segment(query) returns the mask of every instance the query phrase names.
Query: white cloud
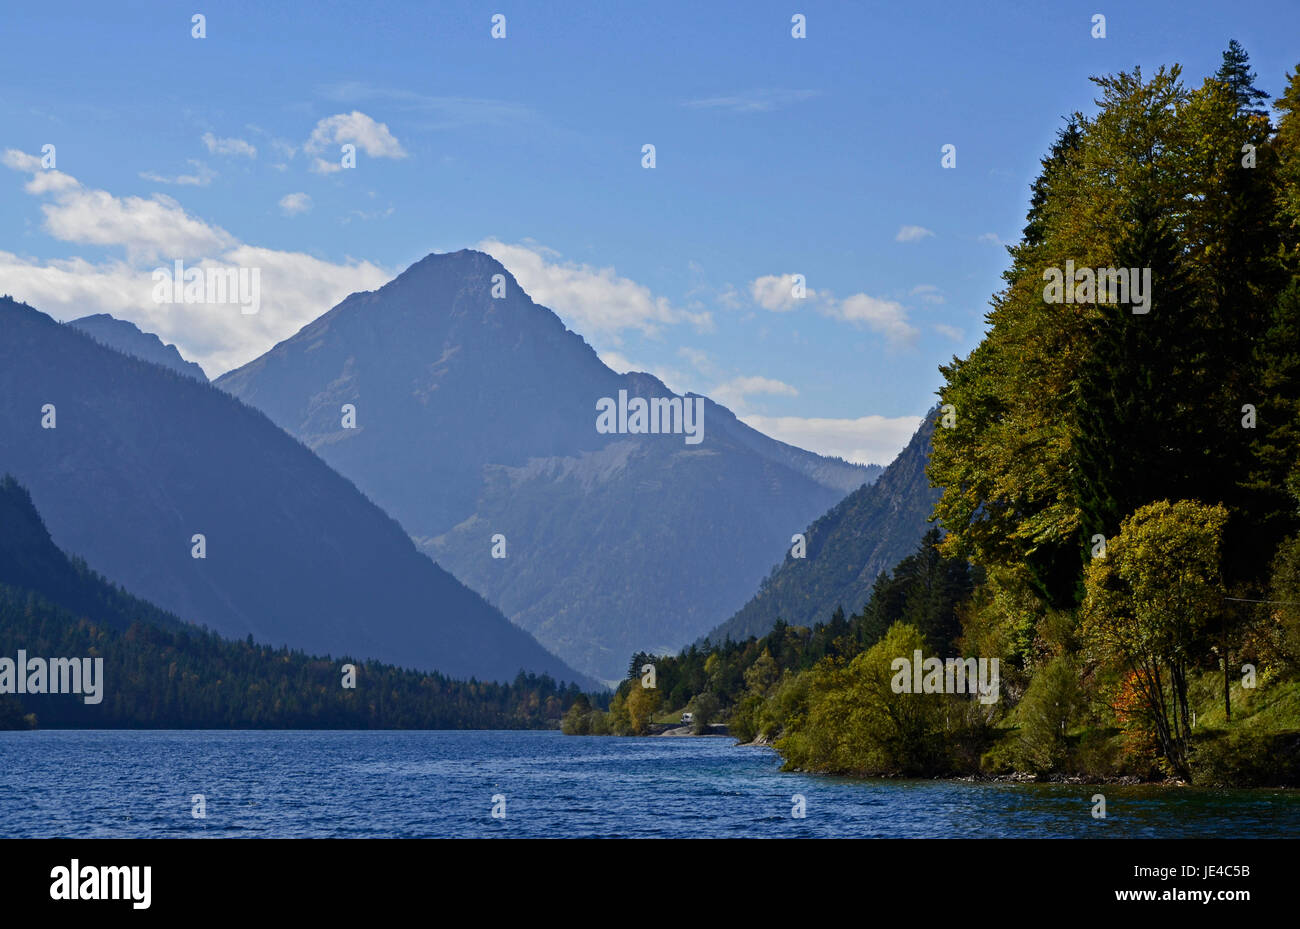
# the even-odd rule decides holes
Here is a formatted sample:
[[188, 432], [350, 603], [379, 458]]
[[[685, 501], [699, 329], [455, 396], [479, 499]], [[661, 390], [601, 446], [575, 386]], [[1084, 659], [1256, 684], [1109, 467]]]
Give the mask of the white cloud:
[[34, 195], [70, 190], [80, 186], [75, 178], [52, 168], [47, 170], [42, 168], [41, 158], [15, 149], [7, 149], [0, 160], [3, 164], [12, 169], [33, 175], [24, 188], [27, 193]]
[[[35, 260], [0, 251], [0, 276], [7, 292], [56, 318], [66, 320], [102, 311], [132, 322], [170, 342], [214, 376], [257, 357], [354, 292], [375, 289], [393, 277], [390, 272], [366, 261], [328, 262], [306, 254], [261, 248], [243, 243], [229, 233], [187, 213], [177, 201], [158, 194], [152, 199], [115, 196], [103, 190], [86, 189], [74, 181], [75, 189], [41, 191], [53, 199], [42, 204], [46, 231], [62, 241], [121, 249], [125, 257], [92, 262], [82, 258]], [[156, 264], [169, 265], [178, 258], [191, 268], [236, 267], [260, 269], [260, 313], [244, 316], [237, 305], [178, 305], [154, 303], [152, 271]], [[32, 157], [9, 150], [2, 161], [13, 169], [32, 171]]]
[[250, 158], [256, 158], [257, 150], [253, 145], [243, 139], [235, 138], [217, 138], [212, 132], [207, 132], [200, 138], [211, 154], [244, 156]]
[[1006, 245], [995, 232], [987, 232], [980, 235], [977, 240], [982, 243], [988, 243], [996, 245]]
[[728, 283], [722, 290], [716, 293], [715, 298], [718, 303], [725, 307], [732, 309], [739, 309], [743, 304], [740, 294], [732, 284]]
[[310, 196], [303, 192], [296, 192], [285, 195], [279, 202], [282, 213], [287, 216], [291, 216], [306, 212], [311, 209], [312, 203]]
[[941, 304], [946, 302], [939, 288], [934, 285], [925, 284], [916, 286], [910, 291], [910, 295], [928, 303]]
[[298, 151], [297, 147], [288, 141], [278, 137], [259, 125], [248, 123], [246, 128], [269, 141], [272, 149], [287, 160], [292, 160]]
[[753, 300], [764, 308], [776, 312], [787, 312], [793, 309], [804, 300], [817, 298], [817, 291], [805, 287], [805, 296], [801, 298], [794, 296], [796, 274], [762, 276], [751, 282], [750, 289]]
[[741, 417], [746, 424], [776, 439], [823, 455], [836, 456], [862, 464], [889, 464], [905, 446], [920, 424], [922, 417], [899, 417], [891, 418], [875, 415], [851, 419], [754, 416]]
[[797, 388], [781, 381], [760, 376], [745, 376], [735, 378], [715, 386], [706, 393], [710, 398], [737, 413], [742, 413], [746, 410], [749, 396], [757, 395], [798, 396]]
[[907, 311], [897, 302], [858, 293], [828, 307], [831, 316], [859, 325], [863, 325], [872, 331], [884, 335], [893, 346], [913, 342], [918, 332], [908, 321]]
[[[788, 312], [806, 300], [824, 315], [865, 327], [886, 337], [890, 344], [894, 346], [910, 343], [916, 338], [917, 330], [909, 323], [907, 310], [898, 302], [859, 293], [839, 301], [831, 292], [807, 289], [805, 298], [796, 298], [793, 294], [795, 274], [761, 276], [750, 283], [750, 292], [753, 300], [761, 306], [774, 312]], [[938, 289], [923, 284], [912, 293], [923, 293], [922, 299], [931, 299], [929, 291]]]
[[24, 188], [27, 193], [40, 196], [47, 193], [67, 191], [77, 188], [79, 185], [75, 178], [56, 170], [52, 169], [41, 171], [35, 174]]
[[366, 211], [358, 210], [353, 210], [345, 217], [340, 222], [345, 225], [350, 223], [354, 217], [362, 221], [369, 221], [379, 219], [385, 219], [391, 216], [395, 213], [395, 207], [391, 205], [383, 210]]
[[72, 243], [123, 248], [130, 262], [148, 261], [163, 257], [206, 256], [225, 250], [235, 242], [227, 231], [188, 214], [177, 201], [163, 194], [155, 194], [149, 199], [133, 196], [117, 197], [105, 191], [78, 187], [58, 192], [54, 201], [42, 204], [46, 231], [55, 238]]
[[698, 371], [706, 375], [712, 372], [714, 366], [708, 353], [702, 350], [682, 346], [677, 349], [678, 356], [684, 358]]
[[[332, 147], [352, 142], [370, 157], [396, 159], [406, 158], [408, 154], [384, 123], [380, 123], [360, 111], [355, 110], [348, 114], [337, 114], [320, 120], [303, 146], [305, 153], [319, 155]], [[332, 161], [317, 157], [313, 162], [311, 170], [320, 173], [332, 173], [342, 169], [336, 160]]]
[[895, 237], [896, 242], [916, 242], [935, 235], [933, 231], [923, 227], [914, 225], [906, 225], [901, 227]]
[[34, 173], [42, 171], [41, 158], [16, 149], [7, 149], [4, 153], [2, 160], [5, 166], [18, 171], [29, 173]]
[[785, 90], [767, 89], [686, 101], [683, 105], [690, 108], [703, 109], [723, 109], [741, 113], [764, 112], [816, 97], [820, 92], [813, 90]]
[[931, 325], [934, 330], [956, 341], [960, 341], [964, 338], [964, 334], [961, 329], [946, 324], [936, 323]]
[[195, 169], [195, 173], [186, 175], [178, 175], [170, 177], [147, 171], [138, 173], [141, 178], [155, 183], [183, 186], [208, 186], [218, 173], [204, 163], [195, 159], [187, 159], [187, 163]]
[[604, 338], [620, 345], [622, 331], [633, 330], [656, 338], [664, 327], [687, 323], [702, 331], [711, 331], [713, 324], [709, 312], [694, 313], [675, 307], [665, 297], [657, 297], [645, 286], [618, 275], [613, 267], [595, 268], [588, 265], [562, 261], [557, 252], [535, 244], [507, 244], [488, 238], [475, 247], [493, 256], [509, 270], [532, 299], [556, 312], [570, 328], [589, 339]]

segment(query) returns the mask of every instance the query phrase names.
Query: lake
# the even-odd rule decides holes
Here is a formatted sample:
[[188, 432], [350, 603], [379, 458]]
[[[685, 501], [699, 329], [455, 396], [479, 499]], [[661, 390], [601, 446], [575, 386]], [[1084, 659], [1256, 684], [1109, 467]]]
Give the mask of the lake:
[[[859, 781], [781, 773], [777, 754], [766, 748], [736, 746], [726, 738], [659, 738], [565, 737], [557, 732], [227, 731], [66, 731], [0, 732], [0, 837], [656, 837], [1295, 837], [1300, 834], [1300, 792], [1101, 786], [982, 784], [946, 781], [884, 780]], [[1100, 792], [1106, 797], [1107, 819], [1093, 819], [1091, 797]], [[792, 817], [794, 793], [805, 797], [806, 817]], [[204, 796], [205, 818], [192, 816], [194, 794]], [[492, 811], [495, 797], [504, 797], [504, 818], [492, 818]]]

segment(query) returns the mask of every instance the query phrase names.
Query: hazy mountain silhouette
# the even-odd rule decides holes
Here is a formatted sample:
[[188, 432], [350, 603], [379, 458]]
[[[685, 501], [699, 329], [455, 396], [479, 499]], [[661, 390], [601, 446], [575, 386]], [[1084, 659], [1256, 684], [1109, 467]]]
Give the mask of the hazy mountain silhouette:
[[118, 319], [108, 314], [96, 314], [71, 321], [67, 324], [86, 333], [102, 344], [128, 355], [154, 363], [207, 383], [207, 375], [198, 364], [184, 359], [175, 345], [163, 343], [157, 335], [140, 330], [137, 326], [127, 321]]
[[[723, 407], [706, 400], [703, 441], [688, 445], [682, 435], [599, 434], [596, 403], [602, 397], [670, 397], [667, 387], [648, 374], [617, 375], [551, 311], [534, 303], [502, 265], [484, 253], [466, 250], [428, 256], [375, 292], [355, 294], [249, 364], [215, 381], [298, 437], [401, 522], [422, 548], [578, 669], [610, 678], [621, 677], [631, 652], [675, 648], [694, 639], [743, 603], [798, 529], [879, 471], [791, 447], [748, 428]], [[357, 428], [343, 428], [343, 405], [355, 405]], [[505, 536], [506, 558], [491, 557], [494, 534]], [[505, 295], [491, 296], [497, 274]]]
[[[418, 552], [401, 527], [316, 456], [264, 417], [208, 384], [106, 348], [71, 326], [62, 325], [30, 307], [4, 297], [0, 309], [0, 466], [28, 488], [58, 548], [80, 557], [136, 595], [222, 634], [330, 654], [347, 654], [463, 677], [511, 679], [522, 668], [573, 681], [581, 678], [474, 593]], [[206, 559], [192, 558], [192, 536], [206, 536]], [[52, 414], [55, 428], [42, 428]]]
[[930, 486], [926, 472], [937, 409], [931, 409], [906, 447], [875, 483], [858, 489], [818, 519], [806, 531], [806, 558], [786, 557], [763, 582], [757, 594], [733, 616], [707, 635], [713, 642], [766, 635], [780, 618], [790, 625], [812, 626], [829, 620], [837, 606], [843, 606], [848, 616], [858, 612], [869, 598], [875, 578], [913, 552], [929, 527], [928, 519], [942, 491]]
[[509, 683], [452, 680], [435, 672], [405, 670], [370, 661], [357, 663], [355, 688], [340, 687], [341, 665], [353, 656], [323, 657], [238, 639], [228, 639], [176, 617], [108, 582], [82, 561], [69, 559], [53, 542], [27, 491], [8, 474], [0, 477], [0, 655], [13, 659], [20, 648], [33, 657], [99, 657], [103, 662], [96, 689], [100, 699], [86, 704], [83, 693], [0, 695], [0, 729], [28, 729], [27, 713], [34, 713], [41, 728], [103, 728], [478, 729], [553, 728], [580, 692], [575, 685], [561, 688], [548, 675], [519, 675]]

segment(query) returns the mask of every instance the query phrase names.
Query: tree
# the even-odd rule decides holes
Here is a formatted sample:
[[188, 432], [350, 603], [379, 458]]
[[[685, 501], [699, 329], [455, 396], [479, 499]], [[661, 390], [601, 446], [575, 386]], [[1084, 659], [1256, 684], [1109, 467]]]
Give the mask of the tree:
[[[606, 722], [608, 730], [616, 735], [628, 735], [633, 733], [632, 719], [627, 704], [628, 698], [621, 688], [611, 700]], [[635, 687], [639, 688], [639, 683]]]
[[720, 703], [717, 697], [710, 692], [705, 692], [695, 696], [688, 705], [688, 709], [692, 714], [692, 724], [693, 732], [697, 735], [707, 732], [709, 726], [716, 717], [720, 707]]
[[659, 689], [642, 687], [639, 683], [634, 683], [626, 699], [626, 707], [631, 733], [638, 736], [644, 735], [648, 732], [654, 713], [658, 710], [661, 700]]
[[[1201, 350], [1188, 359], [1187, 327], [1181, 318], [1190, 301], [1178, 245], [1167, 220], [1150, 197], [1139, 197], [1130, 207], [1128, 223], [1114, 254], [1118, 267], [1151, 269], [1152, 292], [1148, 314], [1134, 314], [1129, 306], [1115, 303], [1100, 305], [1087, 324], [1089, 352], [1080, 365], [1075, 384], [1070, 476], [1081, 515], [1081, 546], [1090, 552], [1094, 535], [1113, 536], [1124, 516], [1162, 496], [1195, 496], [1183, 474], [1200, 461], [1186, 433], [1203, 421], [1197, 416], [1207, 404], [1190, 402], [1193, 394], [1200, 395], [1196, 365], [1203, 360]], [[1186, 360], [1190, 378], [1175, 378], [1174, 362]]]
[[897, 622], [878, 643], [845, 666], [829, 661], [808, 674], [806, 715], [791, 718], [776, 746], [789, 767], [847, 774], [901, 774], [914, 776], [944, 773], [947, 767], [944, 733], [944, 711], [948, 697], [942, 694], [894, 693], [892, 661], [903, 656], [910, 660], [916, 650], [925, 648], [924, 636], [915, 628]]
[[1214, 77], [1229, 87], [1238, 103], [1239, 110], [1245, 114], [1267, 117], [1267, 111], [1258, 106], [1270, 97], [1267, 93], [1253, 86], [1256, 76], [1249, 66], [1249, 58], [1243, 47], [1233, 38], [1222, 56], [1222, 65]]
[[1083, 708], [1085, 700], [1079, 682], [1080, 669], [1072, 656], [1060, 655], [1050, 661], [1036, 673], [1017, 709], [1020, 726], [1018, 735], [1020, 763], [1027, 769], [1038, 772], [1048, 772], [1059, 769], [1066, 759], [1068, 748], [1067, 734], [1070, 724]]
[[1287, 85], [1283, 93], [1274, 103], [1274, 108], [1280, 113], [1274, 144], [1279, 163], [1278, 172], [1280, 182], [1277, 196], [1278, 208], [1285, 218], [1288, 240], [1288, 245], [1294, 259], [1300, 233], [1300, 65], [1293, 72], [1287, 75]]
[[[1254, 521], [1267, 508], [1266, 477], [1249, 481], [1251, 433], [1241, 427], [1244, 404], [1260, 405], [1256, 356], [1284, 284], [1276, 191], [1279, 165], [1300, 164], [1269, 139], [1268, 120], [1240, 107], [1243, 94], [1251, 100], [1252, 75], [1233, 64], [1229, 81], [1211, 78], [1193, 92], [1183, 86], [1180, 67], [1162, 68], [1147, 80], [1138, 69], [1093, 79], [1101, 91], [1096, 116], [1072, 115], [1036, 182], [1024, 238], [1011, 252], [1005, 287], [994, 299], [986, 337], [969, 356], [943, 367], [942, 401], [956, 408], [956, 428], [936, 429], [928, 475], [943, 491], [935, 512], [948, 533], [942, 547], [983, 567], [1022, 570], [1044, 602], [1053, 609], [1075, 609], [1082, 594], [1080, 579], [1094, 534], [1113, 534], [1116, 520], [1160, 494], [1224, 502], [1234, 514], [1226, 569], [1233, 582], [1258, 584], [1279, 537], [1274, 526]], [[1147, 313], [1101, 298], [1068, 304], [1051, 302], [1044, 291], [1044, 274], [1073, 267], [1150, 269], [1153, 297]], [[1247, 146], [1255, 158], [1244, 166]]]
[[1188, 699], [1188, 675], [1196, 658], [1205, 653], [1205, 633], [1224, 606], [1219, 552], [1228, 513], [1223, 507], [1186, 500], [1175, 503], [1160, 501], [1141, 508], [1123, 522], [1120, 533], [1109, 543], [1106, 557], [1095, 559], [1089, 565], [1082, 613], [1085, 636], [1100, 657], [1132, 672], [1137, 689], [1153, 720], [1168, 772], [1189, 778], [1188, 755], [1191, 721]]
[[592, 730], [591, 719], [592, 710], [589, 699], [584, 695], [580, 695], [573, 703], [562, 719], [561, 728], [562, 732], [567, 735], [590, 735]]
[[898, 563], [891, 572], [882, 573], [873, 584], [871, 596], [864, 608], [857, 628], [859, 644], [864, 648], [875, 644], [895, 621], [902, 621], [918, 628], [925, 635], [929, 649], [944, 652], [953, 646], [961, 631], [956, 609], [971, 593], [975, 579], [968, 563], [962, 558], [945, 557], [940, 550], [942, 536], [938, 528], [931, 528], [920, 541], [915, 551]]

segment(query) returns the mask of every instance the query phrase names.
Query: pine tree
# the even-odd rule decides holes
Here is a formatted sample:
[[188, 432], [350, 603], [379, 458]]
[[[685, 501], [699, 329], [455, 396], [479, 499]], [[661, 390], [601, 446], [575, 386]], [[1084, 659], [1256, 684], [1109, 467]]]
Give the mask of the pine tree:
[[1069, 156], [1078, 149], [1081, 133], [1077, 118], [1070, 116], [1066, 122], [1066, 126], [1059, 131], [1047, 157], [1040, 160], [1042, 170], [1031, 186], [1030, 204], [1023, 233], [1023, 247], [1032, 248], [1040, 244], [1045, 240], [1047, 233], [1043, 208], [1048, 199], [1053, 178], [1058, 171], [1065, 169]]
[[1269, 94], [1253, 86], [1257, 75], [1250, 69], [1248, 55], [1238, 41], [1233, 38], [1223, 53], [1221, 66], [1214, 78], [1229, 86], [1238, 100], [1239, 112], [1256, 116], [1266, 117], [1268, 112], [1258, 106], [1269, 98]]
[[[1127, 231], [1115, 249], [1116, 265], [1126, 268], [1150, 268], [1152, 297], [1147, 314], [1134, 314], [1127, 304], [1101, 305], [1091, 327], [1088, 356], [1081, 365], [1076, 388], [1073, 482], [1081, 513], [1082, 551], [1089, 552], [1094, 534], [1110, 537], [1118, 531], [1120, 521], [1139, 507], [1156, 499], [1189, 497], [1198, 472], [1187, 466], [1200, 457], [1188, 432], [1197, 422], [1196, 386], [1190, 382], [1204, 353], [1194, 327], [1186, 325], [1191, 300], [1175, 239], [1164, 216], [1150, 198], [1141, 197], [1129, 208]], [[1175, 374], [1175, 364], [1186, 369], [1184, 381]]]

